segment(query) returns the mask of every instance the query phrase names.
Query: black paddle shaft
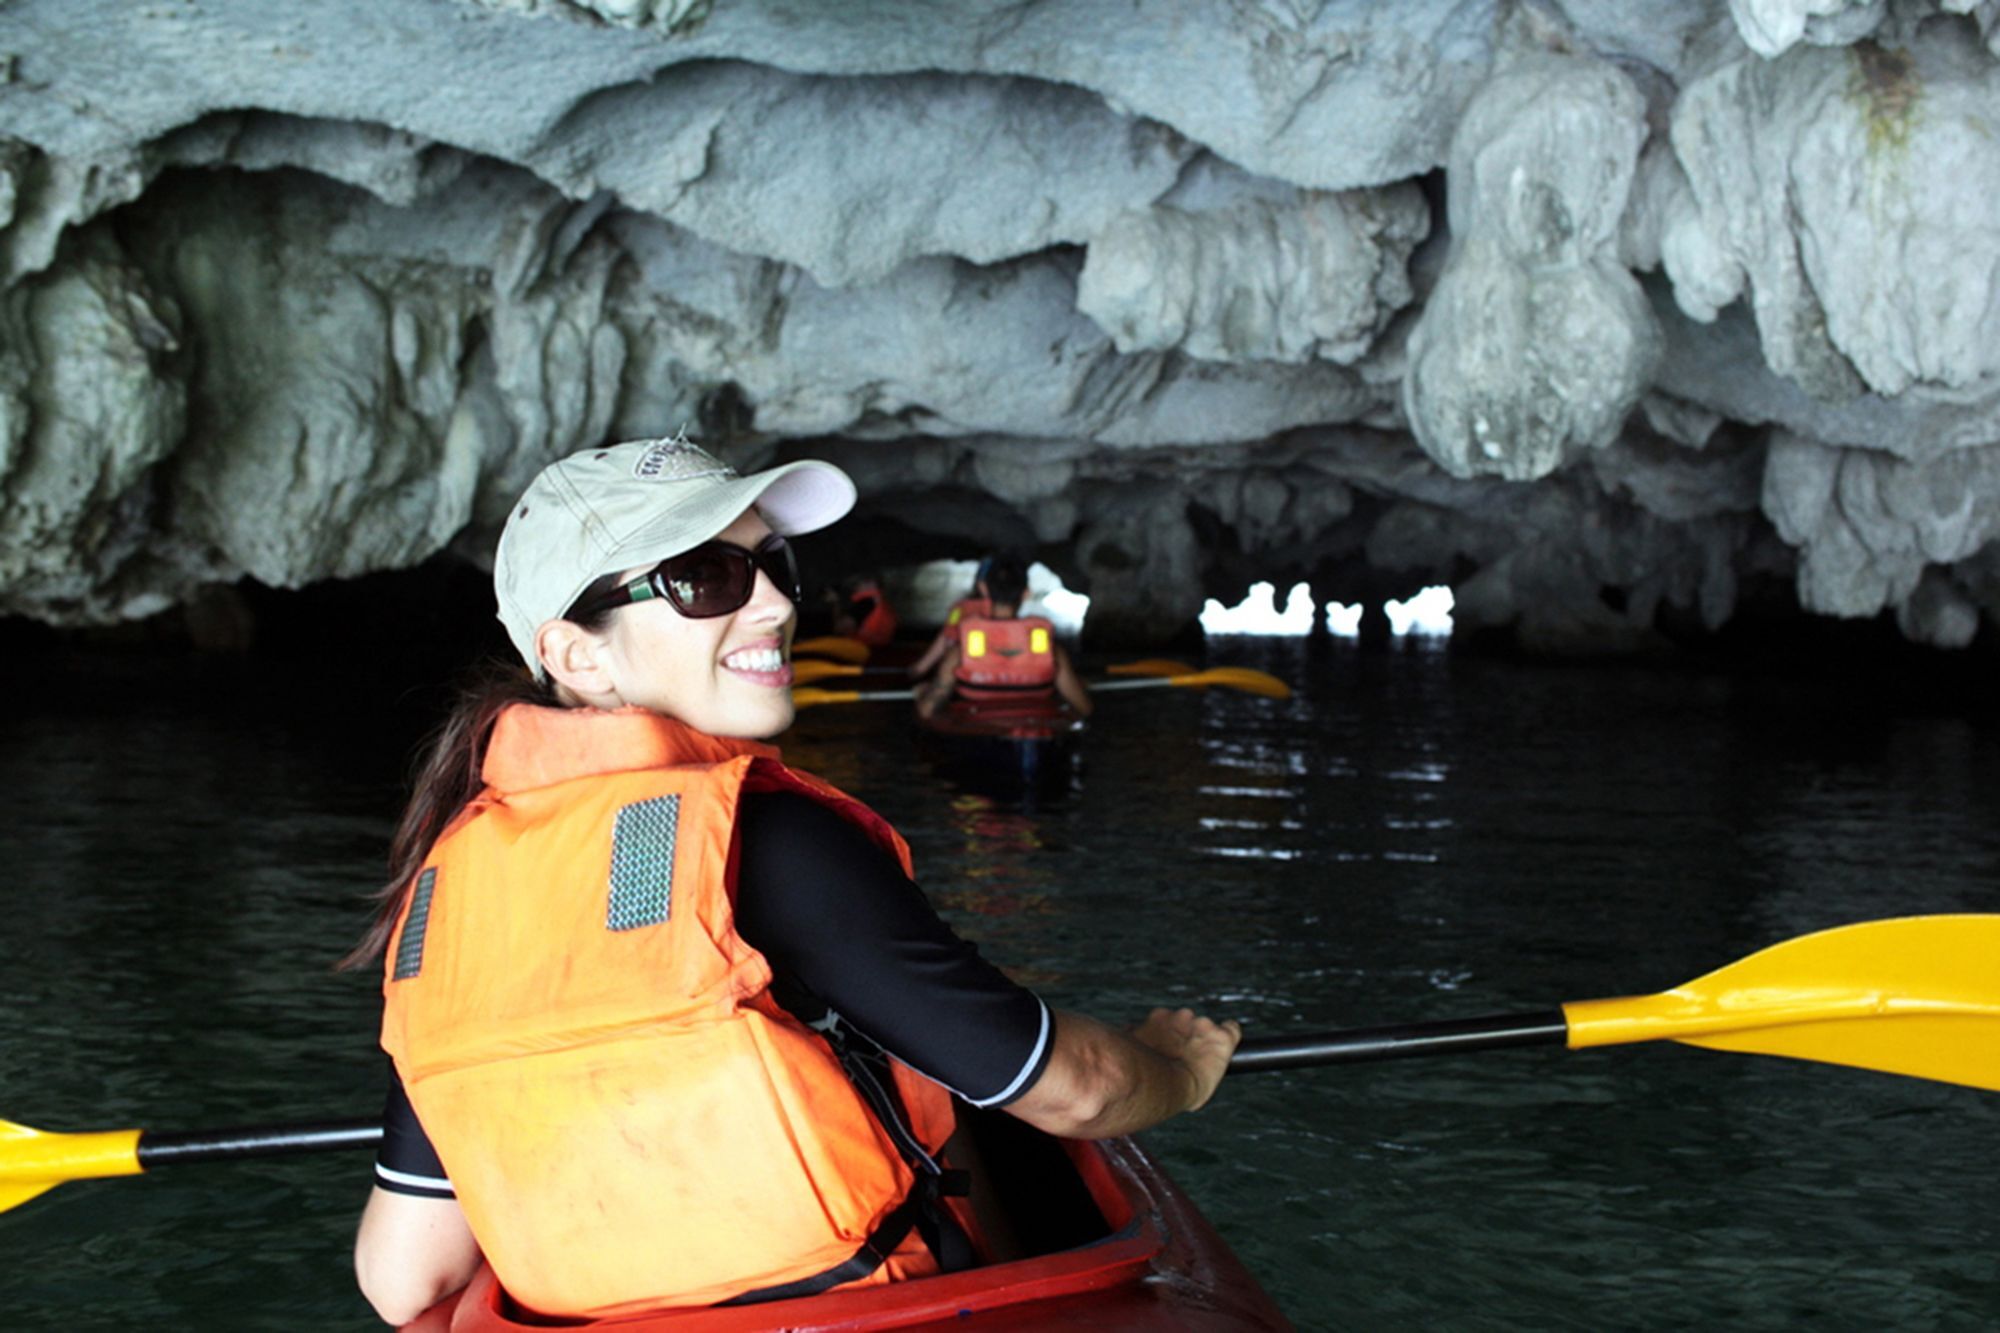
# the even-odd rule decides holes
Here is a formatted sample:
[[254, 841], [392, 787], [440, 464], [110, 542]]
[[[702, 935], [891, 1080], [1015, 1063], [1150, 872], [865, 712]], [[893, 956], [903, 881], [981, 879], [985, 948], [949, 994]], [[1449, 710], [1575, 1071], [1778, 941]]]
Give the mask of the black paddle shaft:
[[275, 1154], [368, 1147], [380, 1142], [383, 1127], [378, 1119], [349, 1120], [215, 1130], [141, 1134], [135, 1154], [142, 1169], [186, 1161], [210, 1161]]
[[[1241, 1042], [1229, 1065], [1232, 1073], [1275, 1070], [1534, 1045], [1564, 1044], [1568, 1028], [1560, 1009], [1533, 1014], [1496, 1016], [1343, 1030], [1308, 1036], [1252, 1038]], [[383, 1135], [378, 1119], [349, 1120], [200, 1131], [142, 1133], [135, 1155], [144, 1169], [180, 1162], [224, 1160], [257, 1156], [375, 1146]]]
[[1245, 1039], [1238, 1047], [1230, 1063], [1230, 1073], [1278, 1070], [1323, 1065], [1460, 1053], [1520, 1046], [1566, 1044], [1568, 1027], [1561, 1009], [1529, 1014], [1500, 1015], [1423, 1023], [1347, 1029], [1315, 1035]]

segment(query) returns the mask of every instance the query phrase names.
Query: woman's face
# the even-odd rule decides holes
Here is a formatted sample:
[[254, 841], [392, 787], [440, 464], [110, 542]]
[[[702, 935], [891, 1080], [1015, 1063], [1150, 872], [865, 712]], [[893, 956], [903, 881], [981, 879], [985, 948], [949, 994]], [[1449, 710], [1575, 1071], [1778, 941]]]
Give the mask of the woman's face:
[[[605, 632], [616, 701], [668, 715], [712, 736], [761, 739], [784, 731], [793, 720], [789, 647], [795, 625], [795, 605], [760, 569], [749, 602], [729, 615], [700, 619], [685, 618], [663, 598], [625, 606], [613, 613]], [[772, 531], [753, 508], [717, 535], [719, 539], [751, 550]], [[637, 578], [647, 570], [624, 570], [620, 579]]]

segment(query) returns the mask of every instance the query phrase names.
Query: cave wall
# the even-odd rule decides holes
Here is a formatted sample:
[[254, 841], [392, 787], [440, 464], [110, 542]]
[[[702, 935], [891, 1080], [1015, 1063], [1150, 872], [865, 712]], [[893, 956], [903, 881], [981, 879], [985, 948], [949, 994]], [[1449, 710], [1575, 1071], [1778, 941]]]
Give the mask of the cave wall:
[[280, 589], [414, 565], [447, 550], [485, 561], [507, 502], [547, 459], [607, 439], [691, 429], [746, 466], [808, 452], [848, 465], [863, 488], [854, 551], [968, 555], [1000, 543], [1033, 552], [1093, 597], [1090, 632], [1105, 639], [1165, 638], [1260, 577], [1370, 600], [1450, 581], [1460, 622], [1556, 650], [1637, 644], [1664, 613], [1714, 630], [1775, 583], [1816, 615], [1894, 618], [1912, 640], [1962, 647], [2000, 606], [2000, 1], [1687, 0], [1638, 8], [1594, 0], [827, 3], [729, 0], [13, 0], [0, 5], [0, 612], [69, 626], [145, 618], [246, 577]]

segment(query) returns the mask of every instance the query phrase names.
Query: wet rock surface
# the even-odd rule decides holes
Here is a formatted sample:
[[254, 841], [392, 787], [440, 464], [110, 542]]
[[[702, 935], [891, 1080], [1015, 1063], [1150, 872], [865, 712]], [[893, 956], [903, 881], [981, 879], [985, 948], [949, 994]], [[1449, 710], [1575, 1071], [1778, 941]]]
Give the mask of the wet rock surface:
[[818, 548], [828, 566], [1018, 548], [1093, 596], [1092, 636], [1165, 639], [1260, 578], [1351, 601], [1453, 584], [1460, 624], [1556, 651], [1624, 651], [1666, 622], [1713, 631], [1785, 594], [1810, 615], [1892, 619], [1913, 641], [1963, 647], [2000, 608], [1993, 543], [2000, 518], [2000, 3], [1710, 3], [1640, 9], [1590, 1], [1202, 6], [1094, 1], [846, 6], [677, 0], [356, 0], [339, 6], [239, 0], [15, 0], [0, 10], [0, 612], [57, 625], [115, 624], [186, 606], [207, 626], [223, 585], [293, 588], [488, 553], [507, 502], [544, 461], [606, 439], [692, 430], [744, 466], [811, 452], [856, 473], [862, 509]]

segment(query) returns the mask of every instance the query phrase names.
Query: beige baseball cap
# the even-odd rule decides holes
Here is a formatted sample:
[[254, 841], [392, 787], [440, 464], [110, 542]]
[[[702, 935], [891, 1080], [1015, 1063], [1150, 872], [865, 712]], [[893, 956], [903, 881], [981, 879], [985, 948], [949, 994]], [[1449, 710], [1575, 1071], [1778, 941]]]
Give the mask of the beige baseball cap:
[[657, 562], [708, 541], [754, 505], [776, 533], [794, 535], [821, 529], [848, 513], [857, 498], [853, 482], [838, 466], [815, 460], [793, 462], [745, 477], [679, 434], [670, 438], [632, 441], [578, 452], [549, 465], [534, 479], [509, 515], [497, 548], [494, 571], [498, 616], [526, 664], [542, 675], [534, 638], [542, 624], [561, 617], [591, 583], [604, 575]]

